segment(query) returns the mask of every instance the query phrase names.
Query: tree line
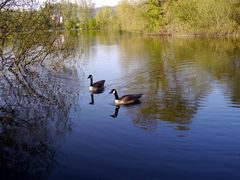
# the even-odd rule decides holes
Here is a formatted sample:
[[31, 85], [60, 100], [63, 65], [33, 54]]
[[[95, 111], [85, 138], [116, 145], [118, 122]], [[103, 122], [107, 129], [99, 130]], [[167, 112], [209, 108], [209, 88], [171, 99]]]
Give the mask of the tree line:
[[[133, 31], [147, 33], [189, 35], [217, 35], [240, 34], [240, 0], [133, 0], [122, 0], [113, 12], [112, 16], [114, 20], [109, 19], [110, 24], [112, 23], [111, 27], [117, 27], [122, 30]], [[107, 11], [103, 7], [102, 11]]]
[[54, 5], [61, 9], [63, 16], [65, 29], [77, 28], [82, 29], [111, 29], [143, 33], [181, 35], [214, 35], [218, 36], [229, 35], [240, 35], [240, 0], [121, 0], [117, 6], [113, 7], [108, 7], [94, 8], [94, 3], [90, 0], [79, 0], [74, 3], [63, 1], [60, 3]]
[[[59, 1], [47, 1], [37, 9], [33, 9], [34, 14], [41, 14], [41, 22], [44, 27], [51, 29], [55, 25], [65, 30], [76, 29], [83, 30], [108, 29], [145, 33], [188, 35], [239, 35], [240, 31], [240, 0], [121, 0], [117, 6], [113, 7], [107, 7], [95, 8], [95, 4], [90, 0], [77, 0], [73, 1], [65, 0]], [[20, 12], [30, 12], [28, 11], [15, 11], [16, 8], [8, 9], [8, 11], [4, 11], [1, 7], [6, 7], [7, 2], [17, 2], [19, 1], [8, 0], [4, 0], [0, 7], [1, 9], [1, 22], [4, 22], [4, 17], [8, 17], [19, 16]], [[17, 5], [10, 4], [12, 5], [12, 7]]]

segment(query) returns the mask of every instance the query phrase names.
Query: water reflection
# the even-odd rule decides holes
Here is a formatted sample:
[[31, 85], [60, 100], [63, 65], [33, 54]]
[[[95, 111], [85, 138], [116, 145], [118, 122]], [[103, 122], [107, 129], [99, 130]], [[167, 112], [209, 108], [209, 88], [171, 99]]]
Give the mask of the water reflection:
[[[96, 46], [108, 45], [109, 48], [114, 47], [118, 43], [117, 56], [117, 60], [111, 58], [110, 61], [117, 61], [117, 65], [114, 69], [120, 69], [120, 74], [117, 78], [108, 80], [114, 82], [111, 86], [115, 87], [123, 92], [136, 92], [139, 88], [145, 96], [143, 99], [142, 104], [130, 113], [133, 122], [141, 127], [151, 127], [158, 126], [158, 121], [165, 121], [182, 125], [191, 123], [202, 104], [204, 100], [214, 88], [215, 84], [220, 84], [224, 90], [224, 94], [230, 101], [231, 106], [239, 107], [240, 94], [239, 87], [239, 75], [240, 71], [239, 67], [240, 47], [238, 42], [233, 40], [181, 39], [173, 39], [145, 38], [138, 36], [134, 36], [130, 34], [110, 35], [107, 37], [101, 33], [96, 35], [94, 42]], [[101, 68], [106, 69], [107, 64], [102, 64]], [[115, 71], [109, 71], [114, 75]]]
[[89, 104], [92, 105], [94, 105], [94, 94], [92, 93], [90, 93], [91, 100]]
[[[186, 134], [194, 131], [191, 122], [198, 118], [196, 114], [205, 106], [210, 106], [205, 99], [217, 88], [221, 89], [230, 107], [223, 106], [215, 112], [234, 107], [240, 107], [240, 64], [239, 43], [233, 41], [189, 39], [185, 40], [175, 39], [154, 39], [122, 34], [106, 35], [97, 33], [85, 35], [80, 35], [74, 31], [63, 34], [56, 41], [57, 52], [53, 51], [53, 54], [42, 63], [31, 64], [31, 68], [23, 68], [24, 64], [15, 65], [11, 69], [6, 64], [0, 76], [0, 157], [0, 171], [3, 175], [8, 174], [12, 177], [41, 178], [51, 170], [57, 160], [56, 155], [58, 148], [58, 139], [62, 137], [74, 127], [80, 128], [68, 140], [73, 141], [74, 147], [67, 147], [71, 150], [69, 154], [74, 154], [73, 161], [63, 162], [68, 168], [74, 166], [73, 171], [77, 174], [75, 163], [78, 162], [82, 166], [86, 167], [84, 161], [88, 163], [97, 164], [98, 158], [105, 162], [112, 160], [109, 155], [118, 153], [115, 149], [127, 148], [131, 142], [127, 138], [123, 140], [115, 137], [128, 137], [134, 141], [138, 138], [145, 138], [146, 132], [151, 131], [158, 133], [161, 128], [160, 123], [168, 124], [169, 129]], [[78, 63], [84, 63], [86, 73], [96, 73], [107, 80], [106, 91], [115, 87], [124, 94], [140, 92], [144, 94], [140, 104], [121, 107], [107, 104], [113, 99], [105, 92], [100, 95], [93, 93], [88, 94], [86, 89], [89, 85], [84, 78], [82, 85], [79, 80], [79, 74]], [[154, 139], [143, 141], [137, 148], [144, 149], [137, 156], [140, 161], [143, 155], [150, 153], [148, 147], [156, 146], [159, 142]], [[121, 127], [132, 129], [122, 133], [119, 127], [110, 123], [106, 117], [111, 111], [115, 111], [109, 116], [120, 119]], [[80, 93], [88, 100], [81, 102], [78, 98]], [[133, 152], [138, 153], [135, 149], [126, 149], [127, 154]], [[146, 130], [134, 134], [130, 134], [137, 131], [135, 127]], [[72, 125], [72, 118], [77, 119], [76, 127]], [[107, 143], [101, 146], [97, 143], [106, 141], [115, 143]], [[103, 152], [110, 152], [103, 160]], [[95, 106], [91, 108], [85, 107], [88, 103]], [[102, 118], [100, 127], [97, 122], [98, 118]], [[217, 114], [205, 114], [213, 118]], [[230, 116], [239, 116], [236, 112]], [[81, 108], [85, 108], [83, 113], [81, 115]], [[212, 127], [206, 126], [210, 132]], [[159, 157], [158, 151], [154, 156]], [[131, 163], [124, 163], [123, 167]], [[132, 122], [131, 127], [127, 122]], [[153, 164], [151, 159], [148, 164]], [[164, 133], [170, 133], [165, 129]], [[85, 171], [88, 175], [92, 173]], [[82, 121], [78, 121], [83, 116]], [[80, 133], [82, 138], [78, 138]], [[75, 145], [81, 148], [75, 148]]]
[[[76, 88], [63, 87], [63, 82], [56, 78], [50, 78], [50, 75], [43, 76], [38, 73], [27, 78], [31, 79], [31, 83], [27, 87], [22, 84], [14, 80], [10, 81], [15, 85], [6, 84], [0, 89], [8, 94], [0, 97], [1, 104], [0, 115], [1, 129], [0, 133], [1, 155], [1, 161], [3, 174], [12, 175], [13, 178], [18, 174], [28, 177], [31, 174], [42, 176], [51, 166], [54, 161], [54, 155], [57, 147], [56, 140], [67, 132], [71, 130], [71, 122], [69, 118], [69, 112], [72, 105], [76, 106], [75, 98], [77, 94]], [[39, 93], [32, 94], [35, 90]]]
[[[121, 65], [125, 72], [131, 70], [128, 68], [134, 68], [135, 70], [125, 75], [124, 81], [127, 82], [122, 88], [130, 87], [130, 89], [137, 88], [141, 88], [145, 90], [146, 98], [145, 98], [142, 106], [138, 108], [139, 114], [137, 112], [133, 123], [148, 124], [157, 124], [156, 119], [182, 124], [186, 124], [190, 123], [197, 112], [201, 102], [201, 99], [207, 96], [211, 89], [213, 79], [216, 79], [226, 87], [232, 89], [225, 95], [233, 97], [231, 93], [238, 94], [233, 96], [239, 98], [239, 92], [234, 89], [239, 87], [239, 79], [236, 73], [240, 72], [239, 67], [231, 63], [236, 63], [236, 59], [233, 59], [224, 53], [230, 52], [229, 45], [235, 46], [238, 44], [227, 41], [221, 44], [217, 40], [210, 43], [205, 40], [175, 40], [147, 39], [142, 43], [137, 39], [124, 39], [121, 46], [123, 55], [124, 56], [133, 54], [135, 57], [122, 61]], [[235, 49], [232, 53], [235, 57], [239, 57], [239, 51], [237, 54]], [[220, 66], [225, 71], [223, 72], [218, 70]], [[224, 81], [220, 76], [225, 77]], [[218, 44], [218, 48], [214, 46]], [[132, 62], [130, 61], [139, 61], [137, 62]], [[235, 99], [233, 103], [237, 102]], [[136, 77], [133, 79], [130, 77]], [[231, 87], [229, 84], [231, 81]], [[233, 84], [235, 88], [232, 87]]]
[[120, 107], [121, 106], [115, 106], [115, 109], [113, 114], [111, 115], [110, 116], [114, 118], [117, 118]]
[[[75, 81], [78, 77], [77, 71], [74, 65], [76, 63], [73, 59], [66, 64], [65, 61], [68, 57], [69, 52], [72, 56], [77, 45], [72, 42], [71, 37], [63, 41], [63, 35], [60, 36], [61, 41], [55, 40], [54, 44], [47, 44], [41, 45], [47, 39], [51, 39], [51, 34], [47, 33], [41, 35], [42, 41], [36, 41], [23, 38], [14, 46], [20, 51], [16, 53], [23, 53], [25, 49], [21, 49], [21, 44], [29, 45], [29, 49], [23, 54], [24, 58], [22, 61], [13, 61], [5, 55], [1, 63], [2, 73], [0, 79], [1, 86], [0, 91], [0, 171], [3, 177], [13, 179], [17, 177], [22, 178], [32, 178], [36, 179], [44, 177], [54, 164], [55, 160], [55, 155], [58, 148], [57, 140], [67, 132], [72, 130], [71, 124], [70, 111], [80, 110], [76, 100], [78, 93], [78, 88]], [[15, 51], [9, 48], [3, 53], [13, 53], [12, 57], [17, 56]], [[47, 57], [44, 59], [40, 57], [39, 52], [43, 53]], [[71, 41], [71, 46], [67, 45]], [[36, 54], [36, 49], [39, 49]]]

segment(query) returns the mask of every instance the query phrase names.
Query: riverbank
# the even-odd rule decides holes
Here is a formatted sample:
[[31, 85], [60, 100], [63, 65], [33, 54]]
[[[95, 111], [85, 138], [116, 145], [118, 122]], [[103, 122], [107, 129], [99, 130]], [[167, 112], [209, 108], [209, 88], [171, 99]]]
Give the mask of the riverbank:
[[240, 30], [239, 32], [231, 33], [221, 33], [217, 32], [209, 33], [204, 32], [198, 33], [200, 32], [186, 33], [180, 33], [169, 31], [161, 31], [157, 32], [152, 32], [144, 33], [148, 36], [165, 36], [178, 37], [189, 38], [193, 37], [208, 38], [232, 38], [236, 39], [240, 38]]

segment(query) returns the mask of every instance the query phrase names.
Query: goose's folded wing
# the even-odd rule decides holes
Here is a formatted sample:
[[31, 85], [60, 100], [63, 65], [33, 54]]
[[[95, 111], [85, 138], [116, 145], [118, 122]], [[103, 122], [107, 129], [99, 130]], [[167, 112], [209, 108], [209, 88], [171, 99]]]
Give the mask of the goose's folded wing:
[[91, 86], [98, 87], [103, 87], [105, 82], [105, 80], [100, 80], [102, 81], [98, 81], [92, 84], [94, 85]]
[[121, 100], [128, 101], [132, 100], [136, 100], [140, 98], [141, 98], [142, 94], [128, 94], [130, 95], [125, 95], [121, 97]]

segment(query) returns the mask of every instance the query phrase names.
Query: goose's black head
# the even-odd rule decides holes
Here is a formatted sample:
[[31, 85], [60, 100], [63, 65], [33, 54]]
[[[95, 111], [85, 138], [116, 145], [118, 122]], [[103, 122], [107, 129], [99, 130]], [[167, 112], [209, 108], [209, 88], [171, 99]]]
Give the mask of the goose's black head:
[[114, 93], [115, 94], [116, 93], [116, 89], [112, 89], [109, 93], [110, 94]]
[[89, 74], [88, 78], [92, 78], [94, 76], [90, 75]]

